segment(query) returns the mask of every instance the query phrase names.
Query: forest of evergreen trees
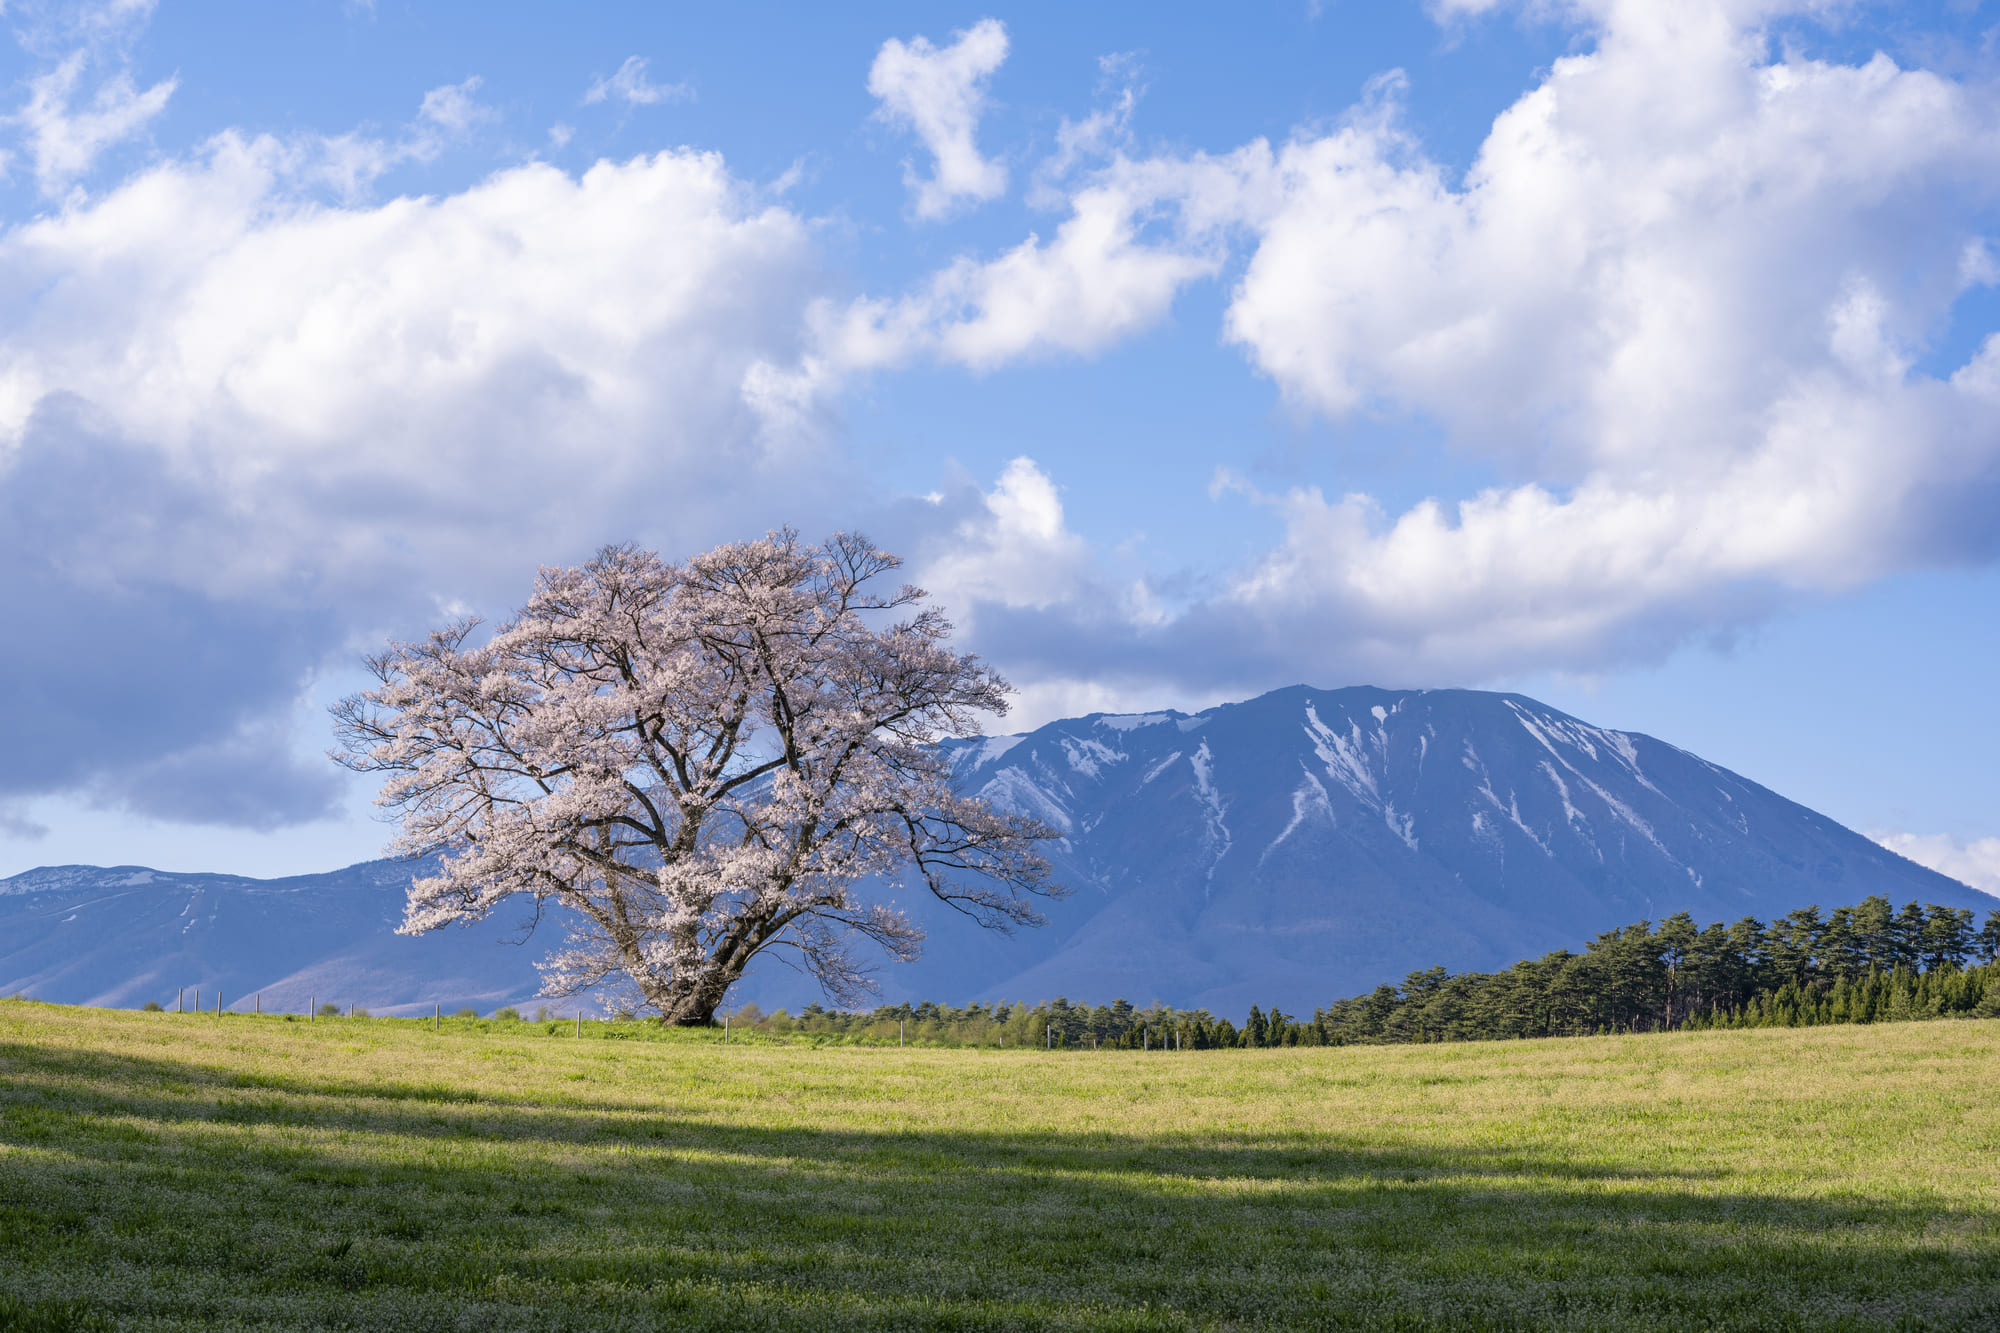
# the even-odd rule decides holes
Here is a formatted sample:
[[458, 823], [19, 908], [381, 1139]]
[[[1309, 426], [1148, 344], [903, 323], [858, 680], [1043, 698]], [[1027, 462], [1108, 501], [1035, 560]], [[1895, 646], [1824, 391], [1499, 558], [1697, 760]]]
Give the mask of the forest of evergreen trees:
[[1253, 1006], [1242, 1027], [1202, 1010], [1054, 1002], [949, 1008], [928, 1001], [848, 1013], [810, 1005], [798, 1016], [738, 1010], [738, 1020], [762, 1030], [819, 1034], [838, 1040], [895, 1040], [948, 1045], [1000, 1044], [1081, 1048], [1180, 1049], [1480, 1040], [1723, 1027], [1794, 1026], [1961, 1016], [2000, 1017], [2000, 909], [1976, 929], [1972, 910], [1911, 903], [1899, 910], [1877, 895], [1853, 907], [1800, 909], [1766, 925], [1753, 918], [1701, 928], [1683, 911], [1656, 925], [1644, 921], [1600, 934], [1578, 954], [1562, 949], [1496, 973], [1452, 973], [1435, 966], [1300, 1017]]
[[1304, 1022], [1314, 1043], [1399, 1042], [1485, 1039], [1718, 1027], [1793, 1026], [1977, 1014], [2000, 1016], [2000, 909], [1975, 931], [1973, 911], [1911, 902], [1899, 911], [1878, 895], [1826, 914], [1809, 906], [1766, 925], [1753, 918], [1701, 928], [1684, 912], [1654, 926], [1644, 921], [1598, 935], [1579, 955], [1563, 949], [1499, 972], [1450, 975], [1440, 967], [1410, 974], [1402, 985], [1335, 1002]]

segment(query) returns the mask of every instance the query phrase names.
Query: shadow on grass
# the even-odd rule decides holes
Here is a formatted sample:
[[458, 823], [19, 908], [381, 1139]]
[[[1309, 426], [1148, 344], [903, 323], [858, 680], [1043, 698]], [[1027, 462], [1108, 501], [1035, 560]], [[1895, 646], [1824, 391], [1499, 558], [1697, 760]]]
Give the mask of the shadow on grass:
[[0, 1290], [19, 1300], [72, 1301], [168, 1327], [328, 1326], [418, 1328], [1069, 1327], [1666, 1328], [1991, 1327], [2000, 1322], [2000, 1231], [1994, 1216], [1872, 1198], [1810, 1199], [1719, 1188], [1716, 1174], [1584, 1164], [1501, 1145], [1382, 1144], [1341, 1136], [1169, 1136], [736, 1126], [589, 1099], [494, 1098], [454, 1086], [231, 1073], [204, 1063], [0, 1043]]

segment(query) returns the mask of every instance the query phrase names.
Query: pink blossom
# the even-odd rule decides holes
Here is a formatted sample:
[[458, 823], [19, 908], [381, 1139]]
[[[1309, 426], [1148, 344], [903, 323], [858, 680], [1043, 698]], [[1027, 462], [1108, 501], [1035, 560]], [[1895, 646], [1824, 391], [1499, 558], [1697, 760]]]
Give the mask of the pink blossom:
[[344, 766], [387, 775], [377, 802], [399, 813], [396, 854], [445, 853], [439, 875], [413, 882], [402, 932], [411, 934], [478, 919], [514, 894], [564, 904], [578, 923], [565, 947], [541, 965], [554, 994], [625, 982], [668, 1021], [704, 1024], [753, 958], [768, 948], [792, 948], [837, 1000], [868, 989], [868, 970], [851, 949], [860, 936], [901, 961], [916, 957], [923, 934], [899, 912], [861, 900], [856, 887], [866, 878], [913, 870], [931, 892], [994, 929], [1041, 922], [1033, 899], [1060, 893], [1035, 845], [1053, 831], [957, 794], [936, 743], [943, 734], [977, 732], [980, 715], [1005, 713], [1009, 685], [975, 657], [949, 648], [950, 622], [911, 585], [885, 595], [869, 586], [901, 563], [856, 534], [805, 547], [789, 528], [755, 542], [725, 545], [676, 566], [631, 545], [607, 547], [581, 568], [543, 568], [526, 607], [479, 644], [469, 618], [369, 658], [378, 685], [334, 707]]

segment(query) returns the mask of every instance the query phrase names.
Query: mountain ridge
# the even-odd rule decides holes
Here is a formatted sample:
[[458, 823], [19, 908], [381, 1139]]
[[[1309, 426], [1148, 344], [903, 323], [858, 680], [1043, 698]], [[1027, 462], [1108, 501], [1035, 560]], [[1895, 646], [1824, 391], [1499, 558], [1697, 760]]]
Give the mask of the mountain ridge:
[[[1125, 997], [1240, 1013], [1252, 1002], [1302, 1011], [1427, 966], [1485, 970], [1582, 942], [1598, 931], [1687, 909], [1705, 923], [1885, 896], [1990, 909], [2000, 900], [1929, 870], [1729, 770], [1648, 735], [1604, 729], [1515, 693], [1295, 686], [1195, 713], [1086, 714], [1013, 735], [946, 740], [962, 790], [1045, 821], [1062, 835], [1049, 853], [1071, 896], [1048, 905], [1048, 926], [1004, 937], [978, 930], [935, 900], [890, 882], [876, 887], [928, 930], [925, 957], [880, 971], [882, 1001]], [[270, 880], [139, 867], [39, 867], [0, 883], [0, 990], [107, 1003], [170, 1002], [174, 985], [201, 984], [295, 1008], [317, 996], [388, 1012], [532, 1003], [538, 989], [530, 962], [543, 948], [508, 949], [519, 915], [414, 939], [394, 935], [411, 864], [376, 860], [329, 873]], [[811, 980], [766, 957], [731, 994], [774, 1009], [822, 998]]]
[[[1049, 822], [1067, 835], [1053, 857], [1076, 898], [1056, 907], [1030, 966], [997, 976], [992, 944], [957, 937], [902, 973], [898, 986], [935, 993], [924, 973], [956, 978], [978, 998], [1113, 993], [1235, 1010], [1272, 1000], [1305, 1009], [1427, 965], [1486, 969], [1582, 942], [1597, 931], [1686, 909], [1705, 920], [1776, 916], [1807, 903], [1886, 895], [1990, 908], [1997, 900], [1917, 864], [1727, 769], [1650, 736], [1598, 727], [1517, 693], [1293, 686], [1198, 713], [1095, 714], [1054, 722], [1018, 736], [952, 741], [965, 790]], [[1090, 905], [1086, 921], [1075, 921], [1077, 898]]]

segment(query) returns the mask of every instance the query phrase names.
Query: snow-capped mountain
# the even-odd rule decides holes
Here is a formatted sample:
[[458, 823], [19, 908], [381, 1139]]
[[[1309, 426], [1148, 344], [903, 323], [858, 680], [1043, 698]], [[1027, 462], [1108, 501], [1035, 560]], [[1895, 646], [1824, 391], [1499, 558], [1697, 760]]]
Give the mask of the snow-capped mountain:
[[1990, 909], [2000, 901], [1900, 857], [1845, 827], [1718, 766], [1651, 737], [1597, 728], [1522, 696], [1462, 690], [1291, 689], [1196, 714], [1097, 715], [1053, 723], [1026, 735], [953, 742], [961, 789], [1043, 821], [1066, 835], [1052, 856], [1073, 897], [1052, 907], [1049, 926], [1004, 940], [983, 938], [906, 893], [904, 904], [932, 930], [925, 959], [884, 975], [885, 994], [989, 997], [1160, 1000], [1238, 1014], [1252, 1002], [1301, 1011], [1432, 964], [1486, 970], [1583, 941], [1602, 929], [1688, 910], [1702, 923], [1856, 902], [1870, 894]]
[[[1920, 866], [1744, 778], [1648, 736], [1599, 729], [1516, 694], [1293, 687], [1198, 714], [1097, 715], [1055, 722], [1027, 735], [948, 741], [961, 788], [1062, 832], [1050, 855], [1072, 895], [1049, 906], [1047, 926], [1004, 937], [981, 931], [925, 895], [884, 888], [930, 931], [923, 960], [881, 969], [882, 999], [1159, 1000], [1240, 1016], [1251, 1002], [1299, 1012], [1431, 965], [1486, 969], [1582, 942], [1598, 931], [1687, 909], [1702, 923], [1857, 902], [1869, 894], [1990, 909], [2000, 901]], [[393, 935], [411, 867], [374, 861], [331, 874], [269, 881], [119, 868], [55, 867], [0, 881], [0, 993], [124, 1005], [171, 1000], [178, 985], [222, 986], [225, 1003], [302, 1009], [310, 996], [406, 1012], [527, 1002], [537, 989], [533, 965], [560, 931], [513, 948], [509, 919], [412, 940]], [[821, 999], [811, 981], [768, 958], [735, 992], [770, 1008]]]

